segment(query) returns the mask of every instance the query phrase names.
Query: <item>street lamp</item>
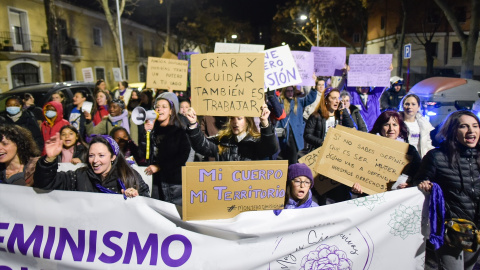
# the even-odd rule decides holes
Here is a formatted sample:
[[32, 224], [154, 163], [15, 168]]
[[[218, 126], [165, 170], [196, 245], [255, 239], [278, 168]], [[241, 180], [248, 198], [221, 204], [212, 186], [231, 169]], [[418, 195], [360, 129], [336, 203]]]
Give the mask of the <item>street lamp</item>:
[[[319, 21], [317, 18], [316, 23], [316, 35], [317, 47], [319, 47]], [[300, 20], [304, 21], [308, 19], [308, 16], [303, 14], [300, 16]]]
[[232, 34], [231, 37], [233, 39], [237, 39], [238, 36], [236, 34]]
[[117, 18], [118, 23], [119, 39], [120, 46], [121, 60], [121, 68], [123, 76], [122, 77], [123, 80], [126, 80], [126, 75], [125, 64], [123, 46], [123, 40], [121, 24], [121, 16], [119, 10], [119, 4], [118, 0], [116, 0]]

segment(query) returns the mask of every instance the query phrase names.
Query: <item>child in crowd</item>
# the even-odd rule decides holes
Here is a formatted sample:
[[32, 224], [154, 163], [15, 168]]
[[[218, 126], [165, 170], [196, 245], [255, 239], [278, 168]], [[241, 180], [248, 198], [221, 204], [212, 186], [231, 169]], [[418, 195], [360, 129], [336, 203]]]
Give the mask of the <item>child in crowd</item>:
[[284, 209], [289, 209], [306, 208], [320, 206], [312, 200], [312, 195], [311, 188], [313, 187], [314, 183], [312, 172], [308, 166], [302, 163], [297, 163], [289, 166], [288, 171], [285, 201]]
[[146, 165], [145, 159], [142, 155], [137, 145], [133, 142], [126, 129], [122, 127], [118, 126], [111, 130], [109, 135], [116, 141], [119, 146], [120, 150], [124, 155], [128, 162], [132, 164], [136, 162], [139, 165]]
[[74, 164], [81, 163], [87, 163], [87, 145], [84, 141], [75, 127], [71, 125], [66, 125], [61, 128], [59, 134], [60, 132], [60, 137], [63, 143], [63, 147], [61, 153], [58, 155], [57, 160], [60, 163], [70, 163]]
[[[62, 104], [56, 101], [51, 101], [43, 106], [43, 111], [45, 118], [41, 126], [41, 130], [43, 137], [44, 143], [48, 140], [58, 132], [60, 131], [62, 127], [69, 124], [68, 120], [63, 119], [63, 108]], [[45, 154], [44, 150], [42, 154]]]

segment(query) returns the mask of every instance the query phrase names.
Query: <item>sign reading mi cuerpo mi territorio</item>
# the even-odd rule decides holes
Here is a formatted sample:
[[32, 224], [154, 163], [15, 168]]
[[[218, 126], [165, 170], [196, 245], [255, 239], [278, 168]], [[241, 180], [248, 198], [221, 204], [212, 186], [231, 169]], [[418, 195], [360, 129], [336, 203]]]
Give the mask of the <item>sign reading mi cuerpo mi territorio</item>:
[[242, 212], [249, 211], [283, 209], [288, 165], [287, 161], [283, 160], [276, 161], [201, 162], [187, 162], [186, 166], [182, 167], [182, 196], [183, 220], [199, 220], [232, 218]]
[[392, 183], [396, 182], [402, 171], [409, 162], [408, 156], [406, 154], [408, 150], [408, 144], [377, 135], [371, 134], [340, 126], [329, 129], [326, 137], [314, 167], [316, 172], [348, 186], [353, 186], [354, 183], [360, 183], [362, 187], [362, 191], [370, 195], [387, 191], [387, 190]]
[[260, 108], [264, 102], [264, 71], [263, 67], [264, 57], [264, 53], [255, 53], [221, 54], [209, 53], [205, 54], [192, 55], [191, 89], [192, 105], [198, 115], [223, 116], [247, 116], [256, 117], [260, 116]]
[[155, 88], [166, 89], [170, 87], [174, 90], [182, 91], [186, 91], [187, 87], [188, 69], [188, 61], [154, 57], [148, 57], [147, 77], [146, 86], [149, 88]]

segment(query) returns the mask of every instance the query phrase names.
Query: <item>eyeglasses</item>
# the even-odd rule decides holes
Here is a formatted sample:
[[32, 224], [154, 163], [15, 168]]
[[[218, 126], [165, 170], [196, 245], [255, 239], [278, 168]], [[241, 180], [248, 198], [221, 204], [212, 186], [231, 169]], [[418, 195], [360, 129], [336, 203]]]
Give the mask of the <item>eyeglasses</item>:
[[310, 186], [311, 184], [311, 182], [307, 180], [305, 181], [297, 180], [293, 180], [293, 181], [296, 187], [297, 186], [301, 186], [301, 184], [304, 184], [306, 186]]

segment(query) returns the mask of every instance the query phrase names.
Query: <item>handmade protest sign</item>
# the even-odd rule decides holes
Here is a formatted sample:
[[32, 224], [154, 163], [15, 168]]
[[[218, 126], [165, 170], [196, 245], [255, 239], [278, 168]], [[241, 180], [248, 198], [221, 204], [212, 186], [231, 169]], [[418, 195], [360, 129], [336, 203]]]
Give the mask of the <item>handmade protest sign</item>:
[[370, 195], [387, 191], [388, 187], [395, 182], [409, 161], [406, 154], [408, 150], [408, 144], [380, 136], [362, 132], [349, 128], [339, 126], [329, 130], [325, 139], [314, 169], [316, 172], [331, 178], [348, 186], [353, 186], [354, 183], [360, 183], [362, 187], [362, 191]]
[[390, 68], [392, 61], [392, 54], [351, 54], [349, 57], [349, 65], [350, 69], [348, 73], [348, 86], [357, 87], [365, 86], [376, 87], [390, 87], [390, 78], [391, 72]]
[[298, 69], [302, 81], [303, 82], [298, 85], [307, 86], [315, 86], [315, 80], [311, 77], [314, 72], [314, 58], [313, 53], [309, 52], [299, 51], [291, 51], [293, 57]]
[[217, 53], [245, 53], [258, 52], [262, 52], [264, 49], [265, 45], [253, 44], [248, 44], [230, 43], [226, 43], [216, 42], [215, 45], [214, 52]]
[[346, 61], [346, 47], [320, 47], [312, 46], [311, 51], [314, 55], [314, 64], [315, 74], [318, 76], [339, 76], [343, 75], [341, 70], [344, 68]]
[[86, 67], [88, 68], [82, 68], [83, 81], [86, 82], [94, 82], [93, 71], [91, 67]]
[[298, 70], [297, 66], [293, 58], [292, 54], [288, 45], [286, 45], [266, 50], [265, 53], [264, 66], [265, 72], [264, 76], [265, 80], [265, 84], [264, 88], [266, 92], [267, 89], [273, 90], [288, 86], [299, 85], [302, 81], [301, 77]]
[[166, 89], [170, 87], [174, 90], [186, 91], [187, 87], [188, 61], [182, 60], [177, 60], [165, 58], [152, 57], [148, 57], [147, 78], [146, 84], [147, 88], [157, 88]]
[[264, 101], [264, 73], [263, 67], [264, 59], [264, 53], [234, 54], [218, 54], [210, 53], [206, 54], [191, 55], [192, 66], [191, 81], [192, 86], [191, 97], [192, 106], [198, 115], [221, 116], [247, 116], [256, 117], [260, 116], [260, 108]]
[[314, 170], [317, 160], [320, 155], [321, 150], [322, 146], [305, 155], [298, 160], [299, 163], [304, 163], [309, 167], [312, 172], [314, 180], [314, 187], [318, 194], [322, 195], [327, 192], [341, 184], [333, 180], [318, 173]]
[[252, 161], [230, 162], [188, 162], [182, 169], [182, 196], [183, 220], [198, 220], [231, 218], [242, 212], [260, 210], [283, 209], [288, 165], [287, 160], [277, 161]]

